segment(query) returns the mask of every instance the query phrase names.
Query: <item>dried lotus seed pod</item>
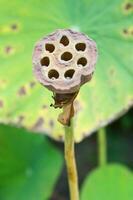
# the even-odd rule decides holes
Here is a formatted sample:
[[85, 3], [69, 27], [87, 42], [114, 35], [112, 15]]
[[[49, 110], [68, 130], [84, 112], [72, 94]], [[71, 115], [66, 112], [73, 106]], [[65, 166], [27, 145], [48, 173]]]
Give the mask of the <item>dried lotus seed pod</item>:
[[36, 77], [39, 82], [50, 90], [57, 94], [74, 93], [78, 91], [82, 85], [90, 80], [94, 71], [95, 66], [97, 58], [97, 50], [95, 42], [87, 36], [79, 32], [74, 31], [70, 30], [62, 30], [60, 29], [38, 41], [34, 49], [33, 56], [34, 73]]

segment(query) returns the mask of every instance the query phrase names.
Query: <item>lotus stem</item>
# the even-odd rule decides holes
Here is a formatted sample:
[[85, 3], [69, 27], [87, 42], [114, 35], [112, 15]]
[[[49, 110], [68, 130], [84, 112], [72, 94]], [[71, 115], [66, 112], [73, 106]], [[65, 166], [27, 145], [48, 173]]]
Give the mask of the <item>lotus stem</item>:
[[70, 199], [73, 200], [79, 200], [79, 196], [78, 179], [77, 170], [75, 157], [74, 140], [74, 135], [72, 122], [70, 126], [71, 127], [65, 126], [65, 155], [66, 165], [68, 177], [69, 188], [70, 194]]

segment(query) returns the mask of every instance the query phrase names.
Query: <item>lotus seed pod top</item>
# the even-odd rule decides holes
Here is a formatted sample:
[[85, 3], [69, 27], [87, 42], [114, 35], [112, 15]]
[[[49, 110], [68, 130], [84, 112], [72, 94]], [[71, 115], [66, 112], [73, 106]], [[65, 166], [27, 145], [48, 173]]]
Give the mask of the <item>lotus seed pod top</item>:
[[49, 35], [38, 41], [34, 49], [33, 56], [34, 73], [38, 81], [50, 90], [56, 93], [60, 94], [69, 93], [73, 93], [77, 92], [80, 88], [80, 86], [90, 80], [94, 71], [95, 66], [97, 58], [97, 50], [95, 42], [87, 36], [82, 33], [70, 30], [58, 30], [53, 33]]

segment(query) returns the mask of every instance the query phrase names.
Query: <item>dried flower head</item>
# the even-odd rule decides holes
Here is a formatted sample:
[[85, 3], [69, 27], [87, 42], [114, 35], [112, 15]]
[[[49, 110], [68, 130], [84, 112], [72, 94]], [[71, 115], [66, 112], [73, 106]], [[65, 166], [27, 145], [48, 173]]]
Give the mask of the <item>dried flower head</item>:
[[91, 79], [92, 74], [94, 70], [95, 62], [96, 64], [97, 52], [96, 45], [94, 41], [85, 35], [81, 33], [70, 30], [58, 30], [53, 33], [42, 39], [36, 44], [34, 51], [33, 57], [34, 73], [39, 82], [52, 91], [58, 93], [73, 93], [79, 90], [80, 86]]
[[[95, 66], [97, 58], [97, 50], [95, 42], [87, 36], [82, 33], [74, 31], [67, 29], [69, 30], [58, 30], [51, 34], [38, 41], [36, 45], [33, 53], [33, 57], [34, 73], [36, 77], [39, 82], [50, 90], [54, 92], [54, 97], [55, 102], [54, 107], [62, 107], [65, 105], [70, 105], [69, 108], [71, 108], [70, 112], [71, 117], [74, 115], [73, 102], [79, 90], [81, 85], [82, 85], [90, 80], [94, 71]], [[70, 120], [64, 122], [60, 117], [59, 121], [64, 124], [69, 124]]]

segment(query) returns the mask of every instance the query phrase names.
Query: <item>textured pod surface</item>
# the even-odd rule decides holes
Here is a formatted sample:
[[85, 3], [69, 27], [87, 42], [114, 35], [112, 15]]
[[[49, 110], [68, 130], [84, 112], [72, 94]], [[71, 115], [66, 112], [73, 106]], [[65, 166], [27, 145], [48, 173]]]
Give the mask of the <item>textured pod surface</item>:
[[36, 77], [39, 81], [41, 83], [49, 89], [57, 93], [73, 93], [79, 90], [80, 86], [86, 82], [90, 80], [93, 72], [97, 57], [97, 51], [95, 42], [87, 36], [82, 33], [70, 30], [62, 30], [60, 29], [49, 35], [40, 40], [36, 45], [34, 50], [33, 57], [34, 73]]

